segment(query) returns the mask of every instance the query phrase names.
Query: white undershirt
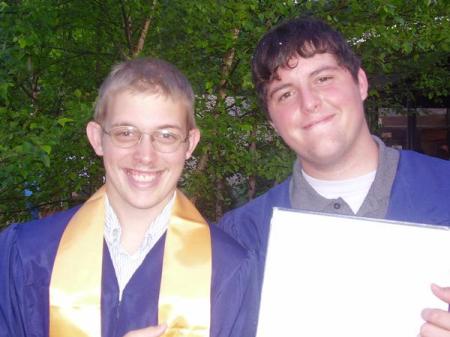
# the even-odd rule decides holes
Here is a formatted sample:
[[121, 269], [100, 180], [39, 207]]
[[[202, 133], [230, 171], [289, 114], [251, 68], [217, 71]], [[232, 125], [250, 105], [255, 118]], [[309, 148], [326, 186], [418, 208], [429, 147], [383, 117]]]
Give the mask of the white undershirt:
[[132, 276], [142, 263], [144, 259], [157, 242], [167, 230], [172, 208], [174, 202], [176, 191], [173, 196], [161, 212], [149, 226], [145, 233], [140, 248], [133, 254], [129, 254], [120, 244], [121, 236], [122, 232], [120, 223], [107, 197], [105, 199], [105, 218], [104, 237], [107, 244], [108, 248], [114, 268], [119, 288], [119, 300], [121, 300], [123, 291]]
[[375, 178], [376, 170], [364, 175], [355, 178], [344, 180], [322, 180], [311, 177], [302, 170], [302, 173], [305, 179], [318, 194], [328, 199], [336, 199], [340, 197], [346, 202], [355, 214], [356, 214], [363, 203]]

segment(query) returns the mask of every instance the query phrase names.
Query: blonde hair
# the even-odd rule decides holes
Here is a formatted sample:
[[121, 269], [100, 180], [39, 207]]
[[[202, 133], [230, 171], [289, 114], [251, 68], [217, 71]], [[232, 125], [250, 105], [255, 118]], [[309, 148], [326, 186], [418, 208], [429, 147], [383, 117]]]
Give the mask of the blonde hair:
[[96, 103], [94, 115], [94, 120], [101, 124], [106, 118], [108, 106], [111, 97], [121, 92], [128, 91], [139, 93], [160, 94], [175, 100], [180, 100], [186, 107], [188, 130], [195, 128], [194, 103], [195, 99], [192, 87], [187, 78], [173, 65], [165, 61], [154, 58], [139, 58], [132, 60], [123, 62], [115, 66], [101, 85]]

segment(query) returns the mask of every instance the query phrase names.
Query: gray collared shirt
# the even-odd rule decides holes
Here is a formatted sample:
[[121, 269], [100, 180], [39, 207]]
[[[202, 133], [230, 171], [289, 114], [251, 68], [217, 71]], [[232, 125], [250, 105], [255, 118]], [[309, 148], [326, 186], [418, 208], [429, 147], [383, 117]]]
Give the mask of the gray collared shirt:
[[301, 165], [298, 159], [294, 162], [293, 173], [289, 188], [290, 199], [292, 207], [296, 209], [335, 214], [344, 215], [354, 215], [362, 217], [377, 218], [384, 218], [387, 212], [390, 194], [397, 170], [399, 159], [399, 151], [385, 146], [385, 145], [379, 138], [374, 136], [379, 152], [379, 158], [377, 170], [374, 181], [371, 186], [366, 197], [356, 215], [342, 198], [332, 199], [327, 199], [318, 194], [305, 179], [302, 173]]

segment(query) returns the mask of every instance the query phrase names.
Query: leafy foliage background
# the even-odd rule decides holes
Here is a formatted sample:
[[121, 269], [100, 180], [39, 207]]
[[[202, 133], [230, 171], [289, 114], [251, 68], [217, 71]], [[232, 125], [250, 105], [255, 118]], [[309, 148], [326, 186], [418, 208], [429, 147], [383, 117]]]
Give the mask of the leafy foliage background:
[[294, 157], [273, 131], [257, 105], [251, 82], [250, 67], [251, 54], [259, 38], [271, 27], [286, 18], [302, 15], [314, 15], [329, 22], [344, 34], [361, 57], [371, 85], [369, 98], [366, 104], [368, 119], [375, 133], [379, 107], [402, 108], [419, 104], [418, 97], [439, 105], [449, 96], [450, 6], [446, 0], [363, 0], [316, 1], [210, 0], [188, 1], [162, 0], [21, 0], [0, 2], [0, 227], [31, 218], [31, 207], [38, 207], [41, 216], [82, 202], [103, 183], [102, 164], [87, 144], [84, 129], [92, 114], [98, 87], [113, 65], [123, 60], [141, 56], [153, 56], [165, 59], [177, 65], [190, 79], [197, 94], [196, 115], [203, 139], [188, 166], [180, 184], [209, 220], [215, 220], [227, 210], [255, 197], [283, 179], [289, 174]]

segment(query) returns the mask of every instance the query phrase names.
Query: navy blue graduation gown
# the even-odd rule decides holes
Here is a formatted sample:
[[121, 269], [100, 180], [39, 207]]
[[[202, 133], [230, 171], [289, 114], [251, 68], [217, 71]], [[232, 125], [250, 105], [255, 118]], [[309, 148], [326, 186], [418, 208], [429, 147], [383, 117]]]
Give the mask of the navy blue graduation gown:
[[[385, 219], [439, 225], [450, 226], [450, 162], [410, 151], [400, 151], [400, 158], [390, 197], [387, 213]], [[271, 217], [273, 207], [292, 208], [289, 196], [289, 185], [291, 176], [284, 181], [257, 198], [241, 207], [226, 213], [217, 225], [226, 231], [245, 247], [253, 251], [257, 256], [258, 292], [261, 292]], [[259, 311], [258, 305], [251, 307], [251, 319], [256, 322]]]
[[[48, 336], [49, 324], [49, 286], [53, 263], [61, 236], [68, 222], [77, 209], [71, 210], [55, 214], [45, 219], [10, 226], [0, 234], [0, 337], [41, 337]], [[219, 337], [241, 337], [255, 335], [256, 322], [251, 320], [247, 314], [255, 310], [257, 291], [254, 257], [218, 228], [211, 227], [213, 266], [213, 272], [211, 290], [211, 325], [210, 336]], [[104, 242], [101, 307], [102, 337], [121, 337], [128, 331], [158, 324], [158, 302], [165, 237], [164, 235], [148, 254], [125, 288], [120, 303], [118, 285], [107, 246]]]

